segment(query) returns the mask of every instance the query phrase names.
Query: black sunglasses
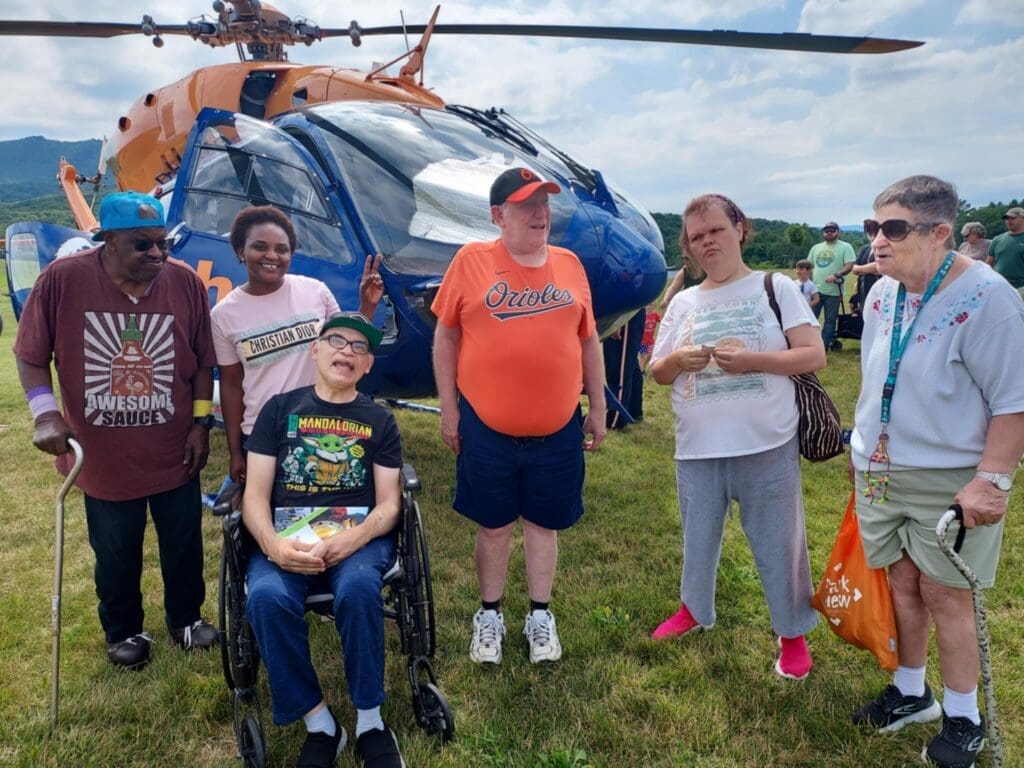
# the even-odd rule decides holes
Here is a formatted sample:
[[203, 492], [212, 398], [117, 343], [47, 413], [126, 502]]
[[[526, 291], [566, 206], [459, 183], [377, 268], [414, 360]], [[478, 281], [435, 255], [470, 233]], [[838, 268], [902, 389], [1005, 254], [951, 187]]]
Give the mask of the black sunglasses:
[[168, 251], [173, 242], [168, 238], [161, 238], [155, 239], [138, 237], [133, 239], [133, 248], [136, 252], [143, 253], [149, 252], [155, 244], [160, 251]]
[[890, 242], [898, 242], [904, 240], [912, 231], [927, 231], [937, 226], [942, 222], [913, 224], [905, 220], [897, 219], [890, 219], [880, 223], [872, 219], [865, 219], [863, 224], [865, 233], [870, 239], [874, 239], [880, 230]]

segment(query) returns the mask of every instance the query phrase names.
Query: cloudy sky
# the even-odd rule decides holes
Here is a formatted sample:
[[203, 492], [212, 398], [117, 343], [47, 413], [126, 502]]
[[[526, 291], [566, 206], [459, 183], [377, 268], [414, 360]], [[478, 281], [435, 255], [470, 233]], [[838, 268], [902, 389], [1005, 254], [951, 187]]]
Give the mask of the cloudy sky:
[[[1019, 69], [1024, 57], [1024, 8], [1019, 0], [674, 0], [503, 0], [443, 2], [440, 22], [550, 23], [869, 35], [926, 41], [920, 49], [881, 56], [845, 56], [617, 42], [434, 37], [426, 61], [427, 83], [449, 102], [505, 108], [654, 211], [677, 212], [695, 194], [714, 190], [731, 196], [752, 216], [821, 224], [828, 218], [854, 224], [869, 214], [872, 197], [891, 181], [913, 173], [932, 173], [957, 183], [962, 197], [975, 204], [1024, 196], [1024, 86]], [[233, 49], [213, 51], [185, 38], [168, 38], [160, 51], [142, 37], [104, 40], [6, 38], [5, 108], [0, 113], [0, 140], [36, 134], [59, 140], [106, 136], [132, 100], [147, 90], [178, 79], [199, 66], [232, 60]], [[166, 24], [179, 24], [210, 9], [209, 2], [93, 0], [0, 0], [2, 18], [134, 22], [143, 12]], [[276, 7], [328, 27], [346, 27], [352, 18], [367, 26], [399, 24], [401, 8], [408, 23], [425, 23], [435, 3], [422, 0], [281, 0]], [[294, 61], [362, 68], [392, 59], [404, 50], [402, 38], [368, 38], [358, 50], [342, 39], [292, 51]]]

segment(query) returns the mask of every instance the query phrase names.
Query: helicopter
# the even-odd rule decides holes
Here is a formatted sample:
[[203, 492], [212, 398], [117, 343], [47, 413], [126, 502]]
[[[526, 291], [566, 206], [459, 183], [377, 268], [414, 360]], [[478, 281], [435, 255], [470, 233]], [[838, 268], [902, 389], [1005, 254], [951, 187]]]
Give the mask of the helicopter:
[[[373, 321], [385, 333], [372, 370], [360, 388], [381, 398], [417, 398], [435, 393], [430, 352], [436, 319], [429, 308], [450, 260], [465, 242], [497, 238], [487, 203], [490, 182], [509, 167], [525, 165], [564, 190], [551, 198], [551, 242], [576, 252], [589, 279], [599, 334], [605, 336], [661, 294], [667, 274], [662, 235], [650, 214], [595, 170], [559, 148], [504, 110], [449, 104], [423, 84], [425, 55], [433, 35], [508, 35], [716, 45], [834, 53], [884, 54], [921, 45], [914, 41], [804, 34], [524, 24], [438, 24], [439, 5], [425, 25], [326, 28], [300, 17], [292, 18], [260, 0], [213, 0], [213, 16], [202, 15], [181, 25], [165, 25], [146, 14], [139, 23], [0, 21], [0, 35], [106, 38], [131, 34], [145, 34], [159, 49], [167, 36], [183, 36], [212, 47], [236, 46], [240, 61], [203, 67], [174, 83], [145, 93], [128, 108], [103, 146], [98, 174], [88, 179], [63, 162], [58, 175], [78, 229], [42, 222], [17, 222], [6, 229], [8, 280], [17, 317], [36, 276], [50, 261], [88, 247], [98, 224], [80, 185], [98, 186], [111, 173], [118, 188], [148, 192], [164, 202], [171, 242], [170, 255], [191, 265], [207, 286], [212, 305], [247, 278], [226, 238], [235, 214], [250, 204], [273, 204], [288, 213], [296, 228], [299, 243], [290, 270], [325, 281], [344, 308], [354, 303], [366, 254], [381, 253], [384, 296]], [[391, 61], [366, 71], [289, 62], [288, 48], [343, 36], [359, 47], [366, 37], [419, 34], [419, 42]], [[402, 63], [396, 76], [388, 68]]]

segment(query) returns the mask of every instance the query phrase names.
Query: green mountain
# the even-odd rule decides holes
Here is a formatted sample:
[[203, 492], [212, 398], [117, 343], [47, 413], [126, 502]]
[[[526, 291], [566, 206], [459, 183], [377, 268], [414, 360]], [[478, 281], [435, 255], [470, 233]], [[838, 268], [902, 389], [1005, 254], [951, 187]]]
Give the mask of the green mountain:
[[101, 142], [97, 139], [78, 141], [53, 141], [40, 136], [33, 136], [20, 139], [0, 141], [0, 168], [4, 168], [0, 180], [0, 202], [16, 202], [25, 201], [61, 192], [56, 180], [59, 159], [63, 156], [84, 175], [90, 176], [94, 174], [98, 164]]

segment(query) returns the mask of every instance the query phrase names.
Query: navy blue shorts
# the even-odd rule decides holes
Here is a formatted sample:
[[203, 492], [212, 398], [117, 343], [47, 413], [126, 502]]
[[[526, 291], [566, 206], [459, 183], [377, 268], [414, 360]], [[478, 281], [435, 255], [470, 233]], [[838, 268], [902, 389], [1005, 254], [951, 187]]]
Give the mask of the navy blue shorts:
[[582, 491], [585, 472], [583, 449], [582, 413], [578, 408], [567, 424], [557, 432], [543, 437], [515, 437], [496, 432], [482, 422], [464, 397], [460, 402], [459, 432], [461, 440], [461, 449], [456, 462], [456, 488], [453, 506], [456, 511], [485, 528], [502, 528], [521, 517], [543, 528], [557, 530], [568, 528], [583, 515]]

